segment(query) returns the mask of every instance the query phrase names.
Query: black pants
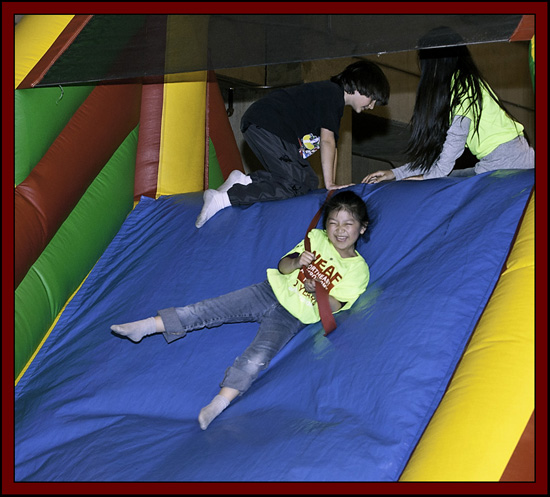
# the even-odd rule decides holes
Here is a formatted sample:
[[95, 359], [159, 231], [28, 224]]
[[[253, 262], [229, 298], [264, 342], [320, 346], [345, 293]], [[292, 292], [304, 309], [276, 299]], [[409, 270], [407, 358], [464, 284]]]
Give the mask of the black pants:
[[302, 158], [299, 152], [299, 143], [291, 144], [271, 133], [254, 125], [250, 125], [243, 134], [246, 141], [265, 169], [251, 173], [252, 184], [244, 185], [236, 184], [228, 190], [228, 195], [232, 205], [250, 205], [257, 202], [264, 201], [279, 200], [302, 195], [318, 187], [318, 178], [308, 161]]

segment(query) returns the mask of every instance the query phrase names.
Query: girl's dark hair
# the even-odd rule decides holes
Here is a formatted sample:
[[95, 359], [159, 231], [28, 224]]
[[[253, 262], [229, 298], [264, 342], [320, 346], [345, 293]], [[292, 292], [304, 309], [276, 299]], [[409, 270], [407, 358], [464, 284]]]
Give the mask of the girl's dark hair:
[[339, 74], [329, 79], [333, 82], [341, 86], [345, 92], [352, 94], [357, 90], [360, 94], [371, 98], [376, 101], [375, 106], [387, 105], [390, 93], [390, 85], [385, 75], [378, 65], [367, 60], [361, 60], [350, 65]]
[[464, 100], [470, 98], [470, 104], [466, 111], [472, 110], [473, 118], [474, 132], [479, 133], [479, 120], [482, 110], [482, 89], [484, 88], [503, 110], [511, 117], [500, 100], [493, 92], [477, 67], [467, 47], [463, 44], [434, 48], [421, 48], [431, 41], [432, 43], [441, 36], [445, 37], [447, 43], [463, 42], [459, 35], [444, 27], [434, 29], [420, 41], [418, 55], [421, 72], [411, 124], [412, 130], [407, 149], [410, 169], [419, 170], [424, 173], [429, 171], [434, 163], [440, 156], [449, 126], [451, 112]]
[[355, 219], [359, 221], [362, 226], [367, 227], [369, 222], [369, 218], [366, 205], [362, 198], [350, 190], [345, 190], [335, 194], [330, 198], [328, 200], [325, 205], [323, 219], [323, 228], [326, 229], [327, 221], [330, 214], [335, 211], [337, 212], [343, 209], [351, 213]]

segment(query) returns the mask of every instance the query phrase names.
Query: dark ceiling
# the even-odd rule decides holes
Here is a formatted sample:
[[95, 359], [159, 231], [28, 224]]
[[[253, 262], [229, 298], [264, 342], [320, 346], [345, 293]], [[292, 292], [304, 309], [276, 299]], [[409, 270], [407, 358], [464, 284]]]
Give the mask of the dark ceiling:
[[[415, 50], [420, 40], [435, 27], [448, 26], [458, 33], [466, 44], [508, 41], [522, 19], [522, 15], [451, 14], [447, 15], [412, 15], [408, 14], [380, 15], [345, 14], [339, 15], [280, 15], [276, 14], [254, 15], [161, 15], [93, 15], [76, 37], [35, 86], [43, 86], [114, 81], [161, 76], [210, 69], [214, 70], [231, 68], [267, 65]], [[434, 36], [427, 42], [431, 46], [454, 44], [444, 37]]]

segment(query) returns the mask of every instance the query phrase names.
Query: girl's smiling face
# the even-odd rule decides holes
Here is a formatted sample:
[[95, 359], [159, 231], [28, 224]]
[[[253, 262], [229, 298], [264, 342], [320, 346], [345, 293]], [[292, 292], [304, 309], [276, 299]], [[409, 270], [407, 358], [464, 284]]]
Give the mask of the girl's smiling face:
[[328, 216], [326, 222], [326, 231], [328, 237], [342, 258], [355, 257], [355, 246], [357, 239], [366, 231], [366, 226], [362, 226], [360, 222], [347, 210], [343, 208], [337, 211], [332, 211]]

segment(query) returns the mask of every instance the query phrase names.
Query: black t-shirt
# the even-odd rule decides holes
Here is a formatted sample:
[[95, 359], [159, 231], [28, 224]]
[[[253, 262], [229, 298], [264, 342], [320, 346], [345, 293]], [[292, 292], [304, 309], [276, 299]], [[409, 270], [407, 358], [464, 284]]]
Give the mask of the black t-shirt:
[[245, 131], [250, 124], [254, 124], [278, 136], [285, 141], [299, 145], [298, 140], [307, 134], [313, 134], [320, 137], [320, 129], [324, 128], [334, 132], [336, 141], [338, 141], [339, 129], [344, 107], [344, 91], [338, 84], [328, 81], [307, 83], [293, 87], [275, 90], [251, 105], [244, 114], [241, 123], [241, 131]]

